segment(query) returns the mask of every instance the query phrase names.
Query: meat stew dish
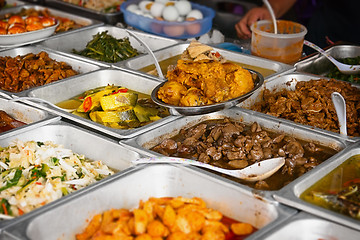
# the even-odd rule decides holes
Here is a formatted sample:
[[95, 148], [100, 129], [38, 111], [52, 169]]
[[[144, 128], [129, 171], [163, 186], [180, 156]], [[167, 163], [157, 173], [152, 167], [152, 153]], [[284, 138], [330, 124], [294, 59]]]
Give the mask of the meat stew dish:
[[282, 168], [269, 178], [262, 181], [254, 182], [248, 182], [235, 178], [224, 176], [233, 180], [257, 189], [266, 190], [278, 190], [290, 182], [318, 165], [339, 151], [326, 146], [321, 146], [316, 143], [303, 141], [294, 137], [264, 129], [256, 122], [251, 125], [246, 125], [228, 118], [220, 119], [206, 120], [192, 127], [180, 130], [178, 134], [170, 138], [166, 138], [159, 144], [150, 149], [154, 151], [169, 156], [186, 158], [201, 161], [219, 167], [230, 169], [241, 169], [256, 162], [271, 158], [282, 156], [286, 158], [286, 163]]

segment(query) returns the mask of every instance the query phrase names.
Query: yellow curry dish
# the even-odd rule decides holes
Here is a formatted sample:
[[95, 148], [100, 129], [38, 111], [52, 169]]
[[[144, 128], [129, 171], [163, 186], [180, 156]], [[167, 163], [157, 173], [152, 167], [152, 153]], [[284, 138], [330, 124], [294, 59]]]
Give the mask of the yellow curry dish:
[[249, 92], [254, 88], [254, 84], [252, 75], [249, 71], [234, 63], [226, 61], [218, 52], [214, 52], [212, 47], [200, 43], [194, 40], [190, 44], [188, 48], [184, 51], [176, 66], [170, 66], [167, 73], [167, 81], [159, 90], [157, 94], [157, 98], [168, 104], [179, 106], [200, 106], [223, 102], [232, 99], [236, 98]]

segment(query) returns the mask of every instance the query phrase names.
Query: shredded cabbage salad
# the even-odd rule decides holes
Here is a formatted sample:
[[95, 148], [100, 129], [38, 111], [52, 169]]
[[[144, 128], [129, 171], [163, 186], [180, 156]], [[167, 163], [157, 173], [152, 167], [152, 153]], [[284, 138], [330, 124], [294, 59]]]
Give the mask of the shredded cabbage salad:
[[44, 142], [29, 141], [25, 142], [17, 140], [5, 148], [0, 148], [0, 210], [1, 218], [7, 218], [21, 215], [48, 203], [58, 199], [68, 194], [84, 187], [114, 173], [114, 172], [100, 161], [92, 161], [79, 154], [73, 153], [71, 149], [66, 149], [61, 145], [57, 145], [50, 141]]

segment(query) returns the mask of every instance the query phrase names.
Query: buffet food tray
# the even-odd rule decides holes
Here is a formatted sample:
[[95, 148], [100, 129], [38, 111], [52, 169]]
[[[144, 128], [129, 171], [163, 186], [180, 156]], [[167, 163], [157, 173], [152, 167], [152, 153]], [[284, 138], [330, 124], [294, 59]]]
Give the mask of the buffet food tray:
[[[287, 73], [272, 77], [268, 81], [264, 82], [263, 86], [257, 90], [254, 94], [242, 102], [237, 105], [242, 108], [250, 109], [257, 103], [262, 101], [263, 97], [264, 90], [267, 89], [271, 91], [279, 91], [282, 89], [295, 90], [296, 84], [303, 81], [309, 81], [313, 79], [329, 79], [318, 75], [307, 73], [293, 72], [295, 73]], [[310, 130], [315, 132], [324, 133], [336, 136], [347, 138], [347, 137], [334, 132], [306, 125], [301, 124], [282, 118], [282, 120], [293, 123], [299, 127], [306, 128]], [[278, 118], [265, 113], [257, 112], [260, 116], [267, 118], [278, 119]], [[355, 141], [359, 139], [359, 137], [353, 137], [348, 139], [351, 141]]]
[[45, 0], [45, 4], [49, 6], [51, 6], [58, 9], [71, 12], [72, 14], [81, 15], [90, 18], [94, 19], [110, 24], [116, 24], [116, 23], [121, 21], [123, 17], [123, 13], [120, 11], [118, 11], [110, 13], [106, 13], [87, 8], [73, 4], [65, 2], [61, 0]]
[[[329, 73], [329, 70], [333, 68], [334, 65], [324, 56], [319, 53], [300, 61], [295, 64], [296, 70], [300, 72], [310, 73], [319, 75], [324, 76]], [[352, 58], [360, 56], [360, 46], [352, 45], [335, 45], [326, 50], [326, 52], [336, 59], [340, 58]]]
[[[121, 140], [120, 144], [140, 153], [143, 155], [152, 157], [155, 156], [164, 156], [159, 153], [149, 149], [157, 145], [166, 139], [174, 136], [178, 134], [180, 129], [187, 128], [197, 125], [197, 124], [206, 120], [215, 119], [229, 118], [232, 120], [244, 123], [244, 124], [249, 125], [256, 122], [264, 129], [272, 131], [276, 133], [282, 133], [304, 141], [316, 143], [340, 151], [351, 143], [345, 140], [319, 133], [314, 133], [305, 129], [299, 128], [294, 124], [284, 122], [279, 119], [277, 120], [268, 119], [260, 117], [251, 111], [236, 107], [209, 114], [198, 116], [190, 116], [177, 119], [169, 124], [164, 125], [131, 139]], [[247, 187], [251, 192], [253, 190], [262, 196], [266, 196], [271, 197], [273, 193], [278, 191], [257, 190]], [[312, 170], [304, 174], [305, 175], [310, 173], [314, 170]]]
[[[15, 132], [12, 136], [0, 139], [0, 146], [7, 147], [13, 140], [28, 141], [36, 141], [40, 142], [51, 141], [56, 144], [62, 145], [67, 149], [71, 149], [74, 153], [83, 154], [89, 159], [94, 160], [100, 160], [110, 168], [116, 172], [124, 170], [131, 167], [131, 161], [142, 157], [139, 153], [130, 150], [120, 145], [115, 141], [90, 131], [85, 130], [77, 126], [62, 121], [58, 121], [46, 125], [40, 126], [36, 128], [25, 132], [20, 130]], [[34, 212], [38, 212], [41, 207], [23, 215], [9, 220], [0, 220], [0, 229], [4, 226], [9, 225], [30, 215]], [[75, 192], [61, 198], [48, 204], [51, 208], [65, 199], [75, 197], [79, 191], [80, 193], [85, 189], [80, 189]], [[102, 181], [113, 176], [111, 176], [89, 186], [90, 188]]]
[[60, 116], [53, 115], [45, 111], [23, 104], [15, 102], [12, 102], [4, 98], [0, 98], [0, 110], [4, 111], [9, 115], [19, 121], [26, 123], [26, 125], [12, 129], [8, 131], [0, 133], [0, 138], [5, 138], [18, 133], [37, 128], [43, 125], [60, 120]]
[[[23, 9], [33, 9], [37, 11], [42, 11], [46, 9], [49, 10], [49, 13], [55, 16], [72, 20], [79, 24], [84, 25], [80, 28], [76, 29], [74, 29], [64, 32], [54, 33], [53, 37], [54, 36], [62, 35], [71, 32], [75, 32], [81, 30], [98, 26], [103, 25], [103, 22], [96, 20], [83, 17], [69, 13], [70, 12], [61, 11], [47, 7], [38, 5], [27, 4], [23, 5], [7, 9], [1, 11], [0, 18], [3, 18], [4, 15], [11, 13], [15, 14], [20, 12]], [[52, 36], [48, 37], [51, 38]]]
[[146, 201], [149, 197], [176, 197], [180, 196], [189, 198], [199, 197], [205, 200], [207, 207], [218, 210], [228, 217], [251, 224], [259, 230], [252, 234], [246, 239], [257, 239], [258, 234], [272, 227], [277, 226], [285, 221], [297, 211], [279, 204], [271, 199], [254, 197], [250, 192], [210, 174], [202, 173], [193, 168], [167, 164], [147, 164], [130, 169], [111, 178], [107, 178], [95, 186], [84, 191], [76, 196], [55, 206], [46, 206], [36, 212], [31, 213], [20, 221], [4, 229], [4, 233], [23, 239], [70, 239], [75, 239], [74, 235], [82, 231], [94, 215], [113, 208], [121, 208], [132, 209], [138, 206], [140, 200]]
[[72, 52], [74, 49], [78, 51], [83, 50], [86, 46], [88, 42], [92, 40], [94, 35], [106, 31], [112, 36], [119, 39], [126, 37], [128, 37], [130, 41], [131, 46], [136, 49], [141, 53], [146, 53], [145, 48], [133, 37], [125, 31], [130, 31], [135, 34], [148, 45], [153, 51], [172, 45], [179, 43], [177, 42], [179, 41], [171, 39], [158, 36], [137, 31], [132, 30], [128, 30], [121, 28], [113, 26], [106, 25], [71, 33], [62, 36], [54, 37], [40, 43], [44, 47], [60, 51], [72, 56], [74, 58], [78, 58], [85, 59], [89, 61], [94, 61], [105, 64], [109, 65], [113, 64], [111, 63], [103, 62], [79, 55]]
[[[148, 78], [129, 72], [116, 69], [103, 69], [88, 74], [72, 78], [67, 81], [59, 82], [52, 84], [42, 86], [37, 89], [31, 90], [27, 93], [27, 97], [34, 97], [43, 99], [55, 104], [62, 101], [67, 100], [86, 91], [94, 88], [113, 84], [116, 86], [121, 86], [142, 93], [150, 95], [152, 91], [159, 83], [156, 78]], [[158, 127], [179, 118], [178, 116], [173, 116], [171, 115], [141, 127], [133, 129], [118, 129], [107, 127], [101, 124], [92, 121], [58, 109], [51, 106], [46, 105], [45, 108], [50, 111], [61, 116], [69, 119], [88, 127], [117, 138], [130, 138], [141, 134], [147, 131]], [[45, 107], [34, 102], [31, 105]]]
[[[79, 75], [85, 73], [97, 70], [102, 68], [105, 65], [102, 66], [98, 64], [87, 62], [82, 61], [79, 59], [75, 59], [69, 56], [64, 55], [59, 52], [46, 49], [40, 46], [25, 46], [23, 47], [7, 49], [2, 51], [0, 51], [0, 56], [4, 57], [6, 56], [15, 57], [19, 55], [25, 55], [31, 53], [37, 54], [42, 51], [44, 51], [48, 53], [49, 57], [59, 62], [65, 62], [71, 66], [73, 70], [78, 71]], [[5, 92], [10, 95], [21, 96], [19, 95], [25, 94], [25, 93], [30, 90], [21, 91], [23, 92], [14, 93], [2, 90], [0, 90], [0, 91]], [[69, 78], [65, 78], [68, 79], [73, 78], [71, 77]], [[62, 81], [64, 80], [59, 80]]]
[[303, 178], [295, 180], [286, 187], [273, 195], [275, 199], [282, 203], [313, 214], [350, 227], [355, 229], [360, 230], [360, 220], [346, 216], [336, 212], [315, 205], [307, 202], [299, 198], [302, 193], [311, 186], [352, 156], [360, 154], [360, 142], [358, 142], [349, 146], [343, 151], [339, 154], [332, 161], [328, 161], [322, 165], [322, 167], [317, 169], [315, 174], [309, 175]]
[[278, 227], [270, 230], [264, 233], [259, 239], [266, 240], [290, 239], [295, 240], [324, 239], [344, 239], [344, 237], [348, 240], [356, 240], [359, 238], [360, 232], [344, 226], [335, 223], [301, 211], [295, 215], [291, 216], [284, 225]]
[[[265, 79], [278, 74], [286, 72], [291, 72], [295, 70], [294, 66], [270, 60], [236, 52], [214, 47], [213, 49], [218, 52], [226, 59], [230, 61], [238, 63], [243, 66], [247, 68], [252, 69], [261, 73]], [[186, 43], [179, 43], [154, 52], [155, 55], [159, 62], [182, 54], [186, 49], [189, 45], [190, 41]], [[145, 67], [151, 65], [154, 61], [150, 55], [143, 55], [135, 58], [126, 60], [118, 63], [115, 63], [114, 66], [124, 66], [131, 69], [136, 70], [140, 70]], [[262, 73], [261, 69], [267, 71], [269, 75]], [[166, 76], [166, 72], [163, 72], [164, 76]], [[143, 74], [150, 75], [145, 73]]]

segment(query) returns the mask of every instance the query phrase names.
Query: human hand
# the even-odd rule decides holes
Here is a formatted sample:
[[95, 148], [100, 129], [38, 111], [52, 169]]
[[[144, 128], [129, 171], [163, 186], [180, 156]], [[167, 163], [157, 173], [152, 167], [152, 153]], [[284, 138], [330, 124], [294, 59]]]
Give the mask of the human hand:
[[259, 20], [270, 19], [271, 19], [271, 15], [266, 7], [257, 7], [249, 10], [245, 15], [235, 26], [236, 32], [237, 32], [237, 36], [242, 39], [247, 39], [251, 38], [251, 33], [250, 26], [255, 22]]

